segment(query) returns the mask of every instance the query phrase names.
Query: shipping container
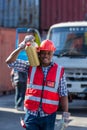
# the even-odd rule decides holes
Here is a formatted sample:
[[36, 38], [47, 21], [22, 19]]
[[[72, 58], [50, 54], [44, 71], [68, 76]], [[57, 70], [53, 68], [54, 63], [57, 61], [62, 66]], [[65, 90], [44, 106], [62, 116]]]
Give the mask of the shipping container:
[[38, 29], [39, 27], [39, 0], [0, 0], [0, 26], [7, 27], [14, 27], [12, 28], [17, 27], [34, 27]]
[[78, 21], [87, 20], [87, 0], [41, 0], [40, 3], [40, 29], [43, 30], [48, 30], [50, 26], [56, 23], [64, 22], [69, 21]]
[[56, 23], [70, 21], [76, 21], [87, 20], [87, 0], [0, 0], [0, 26], [7, 27], [15, 28], [18, 27], [34, 27], [42, 31], [44, 30], [48, 30], [50, 26]]
[[0, 94], [2, 92], [6, 92], [12, 90], [13, 90], [10, 78], [10, 74], [11, 68], [10, 70], [5, 62], [6, 59], [9, 55], [15, 48], [15, 39], [16, 35], [15, 37], [16, 32], [15, 29], [4, 28], [0, 28]]

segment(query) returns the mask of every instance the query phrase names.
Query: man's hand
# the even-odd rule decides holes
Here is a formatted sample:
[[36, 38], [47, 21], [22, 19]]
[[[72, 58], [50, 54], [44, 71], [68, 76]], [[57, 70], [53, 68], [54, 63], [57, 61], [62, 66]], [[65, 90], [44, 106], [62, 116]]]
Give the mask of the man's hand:
[[20, 43], [18, 47], [22, 49], [24, 49], [26, 45], [27, 42], [34, 42], [35, 38], [33, 35], [29, 35], [25, 36], [24, 40]]
[[63, 112], [62, 117], [62, 118], [64, 122], [64, 126], [65, 128], [68, 127], [69, 121], [70, 121], [69, 116], [70, 118], [70, 113], [68, 112]]
[[33, 35], [29, 35], [25, 36], [24, 41], [26, 42], [30, 42], [28, 41], [33, 42], [34, 42], [35, 38]]

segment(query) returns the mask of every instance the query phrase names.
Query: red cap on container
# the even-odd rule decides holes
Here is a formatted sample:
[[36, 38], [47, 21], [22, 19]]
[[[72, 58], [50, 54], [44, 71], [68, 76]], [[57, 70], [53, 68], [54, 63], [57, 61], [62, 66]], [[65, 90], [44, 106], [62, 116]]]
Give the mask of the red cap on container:
[[26, 46], [30, 46], [31, 44], [32, 43], [28, 42], [27, 41]]

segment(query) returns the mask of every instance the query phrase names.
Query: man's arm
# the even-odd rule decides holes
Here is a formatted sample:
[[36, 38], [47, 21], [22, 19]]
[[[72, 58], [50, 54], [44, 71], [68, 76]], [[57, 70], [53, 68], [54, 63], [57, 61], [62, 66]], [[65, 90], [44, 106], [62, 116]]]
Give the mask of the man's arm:
[[62, 70], [63, 74], [60, 85], [60, 103], [63, 111], [62, 116], [62, 120], [64, 123], [64, 127], [66, 128], [68, 126], [70, 114], [68, 111], [68, 93], [66, 81], [64, 70], [63, 72]]
[[64, 112], [68, 112], [68, 96], [61, 96], [60, 100], [62, 108]]
[[16, 59], [19, 53], [22, 49], [23, 48], [18, 47], [20, 48], [18, 48], [11, 53], [8, 57], [5, 62], [8, 64], [14, 62]]
[[27, 37], [26, 35], [23, 41], [23, 42], [20, 43], [18, 48], [12, 52], [6, 60], [5, 62], [8, 64], [14, 62], [16, 59], [20, 51], [24, 49], [26, 45], [27, 42], [33, 42], [34, 40], [34, 36], [30, 35], [27, 35]]

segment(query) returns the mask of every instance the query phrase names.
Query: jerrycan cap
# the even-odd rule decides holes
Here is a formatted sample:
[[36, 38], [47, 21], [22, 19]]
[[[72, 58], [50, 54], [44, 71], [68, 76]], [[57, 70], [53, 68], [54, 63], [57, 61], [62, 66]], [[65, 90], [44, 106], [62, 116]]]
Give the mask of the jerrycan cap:
[[26, 46], [30, 46], [31, 44], [32, 43], [28, 42], [27, 41]]

